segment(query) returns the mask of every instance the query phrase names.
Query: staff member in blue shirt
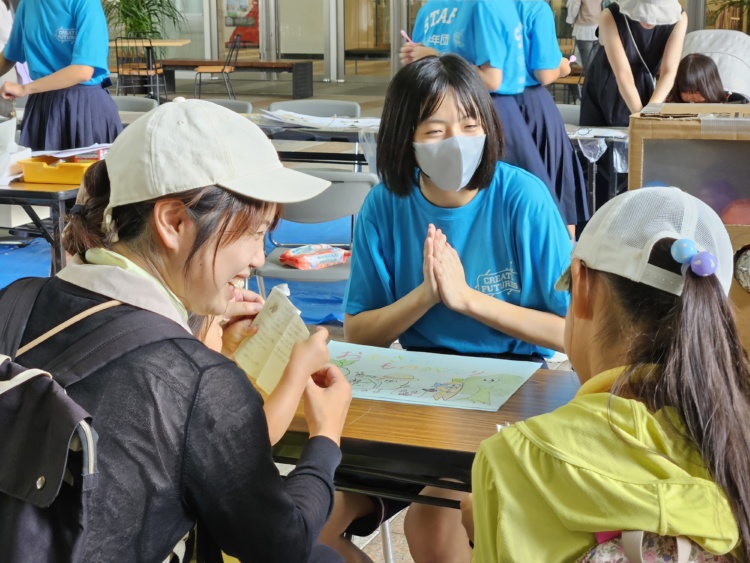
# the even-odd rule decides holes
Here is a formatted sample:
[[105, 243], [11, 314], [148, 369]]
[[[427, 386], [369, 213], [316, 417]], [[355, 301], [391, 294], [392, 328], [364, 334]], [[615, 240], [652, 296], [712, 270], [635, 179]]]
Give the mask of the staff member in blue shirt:
[[511, 0], [429, 0], [418, 12], [411, 42], [404, 45], [401, 50], [401, 62], [407, 64], [425, 56], [447, 53], [458, 54], [476, 67], [491, 97], [503, 127], [505, 147], [504, 161], [524, 169], [542, 180], [558, 204], [554, 183], [548, 172], [514, 98], [523, 91], [526, 83], [522, 25]]
[[554, 13], [545, 0], [514, 0], [523, 28], [523, 41], [526, 67], [525, 72], [525, 88], [515, 98], [544, 163], [548, 175], [552, 180], [566, 225], [572, 226], [585, 221], [589, 218], [586, 197], [586, 188], [581, 165], [565, 129], [564, 121], [551, 95], [545, 86], [570, 73], [570, 64], [560, 51], [555, 28]]
[[[499, 161], [503, 146], [501, 127], [485, 89], [474, 68], [459, 56], [426, 57], [401, 69], [388, 87], [378, 136], [377, 157], [382, 183], [373, 188], [363, 205], [356, 224], [350, 277], [346, 293], [344, 329], [347, 342], [387, 347], [396, 339], [408, 350], [542, 361], [563, 346], [564, 317], [569, 297], [553, 290], [556, 280], [569, 263], [570, 239], [549, 192], [540, 180], [521, 169]], [[414, 504], [409, 510], [404, 527], [414, 561], [461, 561], [470, 559], [468, 540], [457, 510]], [[352, 561], [354, 546], [341, 536], [353, 520], [369, 519], [371, 528], [379, 525], [369, 515], [380, 507], [383, 518], [392, 515], [394, 503], [338, 493], [333, 513], [320, 538]], [[428, 494], [460, 499], [463, 494], [432, 488]]]
[[29, 96], [24, 116], [21, 144], [36, 150], [60, 150], [83, 147], [98, 143], [112, 142], [122, 129], [117, 107], [103, 86], [108, 76], [108, 38], [107, 25], [100, 0], [24, 0], [19, 6], [10, 38], [0, 58], [0, 75], [7, 73], [16, 62], [28, 62], [32, 82], [22, 85], [7, 81], [0, 88], [0, 95], [6, 99]]

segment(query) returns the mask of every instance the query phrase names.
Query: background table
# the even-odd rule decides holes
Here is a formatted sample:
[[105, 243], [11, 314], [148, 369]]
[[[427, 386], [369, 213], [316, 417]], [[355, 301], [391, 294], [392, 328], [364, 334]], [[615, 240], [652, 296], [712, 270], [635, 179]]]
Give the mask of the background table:
[[[455, 507], [458, 503], [442, 499], [429, 499], [382, 489], [348, 485], [347, 476], [370, 476], [384, 478], [394, 482], [436, 486], [470, 492], [472, 461], [481, 441], [497, 433], [497, 424], [512, 423], [552, 411], [568, 402], [580, 386], [575, 372], [539, 370], [496, 412], [491, 412], [395, 403], [358, 399], [352, 401], [341, 440], [343, 458], [337, 474], [337, 487], [343, 490], [373, 494], [384, 497]], [[309, 436], [301, 405], [288, 432], [274, 448], [274, 458], [279, 462], [295, 464]]]
[[[20, 182], [15, 182], [8, 186], [0, 186], [0, 204], [17, 205], [21, 206], [42, 235], [51, 245], [51, 275], [55, 275], [66, 264], [65, 252], [62, 246], [62, 233], [65, 226], [65, 217], [75, 201], [79, 189], [79, 185], [45, 184], [35, 184]], [[44, 224], [32, 207], [34, 205], [49, 207], [52, 224], [51, 228]]]

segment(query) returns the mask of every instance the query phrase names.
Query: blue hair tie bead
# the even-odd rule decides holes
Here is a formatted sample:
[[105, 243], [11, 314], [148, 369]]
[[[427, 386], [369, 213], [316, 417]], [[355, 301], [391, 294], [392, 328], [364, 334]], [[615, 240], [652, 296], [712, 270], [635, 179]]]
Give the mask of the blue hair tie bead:
[[718, 266], [717, 258], [711, 253], [706, 251], [696, 253], [690, 262], [690, 267], [694, 274], [701, 277], [706, 277], [714, 274]]
[[698, 253], [695, 243], [689, 239], [679, 239], [674, 242], [671, 247], [671, 254], [674, 260], [682, 264], [690, 263], [694, 256], [696, 256]]

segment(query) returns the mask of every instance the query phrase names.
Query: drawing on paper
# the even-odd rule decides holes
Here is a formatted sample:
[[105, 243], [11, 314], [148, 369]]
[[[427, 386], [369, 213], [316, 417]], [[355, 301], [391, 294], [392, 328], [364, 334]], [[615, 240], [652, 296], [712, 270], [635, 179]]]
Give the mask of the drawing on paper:
[[330, 341], [329, 348], [331, 362], [339, 367], [352, 385], [353, 396], [357, 398], [469, 409], [495, 411], [540, 367], [539, 363], [425, 353], [380, 348]]

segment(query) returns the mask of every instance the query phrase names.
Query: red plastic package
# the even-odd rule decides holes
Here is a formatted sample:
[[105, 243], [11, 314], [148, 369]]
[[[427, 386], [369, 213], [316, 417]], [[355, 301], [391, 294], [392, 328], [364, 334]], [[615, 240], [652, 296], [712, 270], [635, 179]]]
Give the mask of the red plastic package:
[[351, 256], [351, 252], [334, 246], [323, 244], [317, 244], [315, 245], [306, 245], [287, 250], [281, 254], [280, 261], [285, 264], [303, 270], [312, 270], [325, 268], [337, 265], [343, 263]]

